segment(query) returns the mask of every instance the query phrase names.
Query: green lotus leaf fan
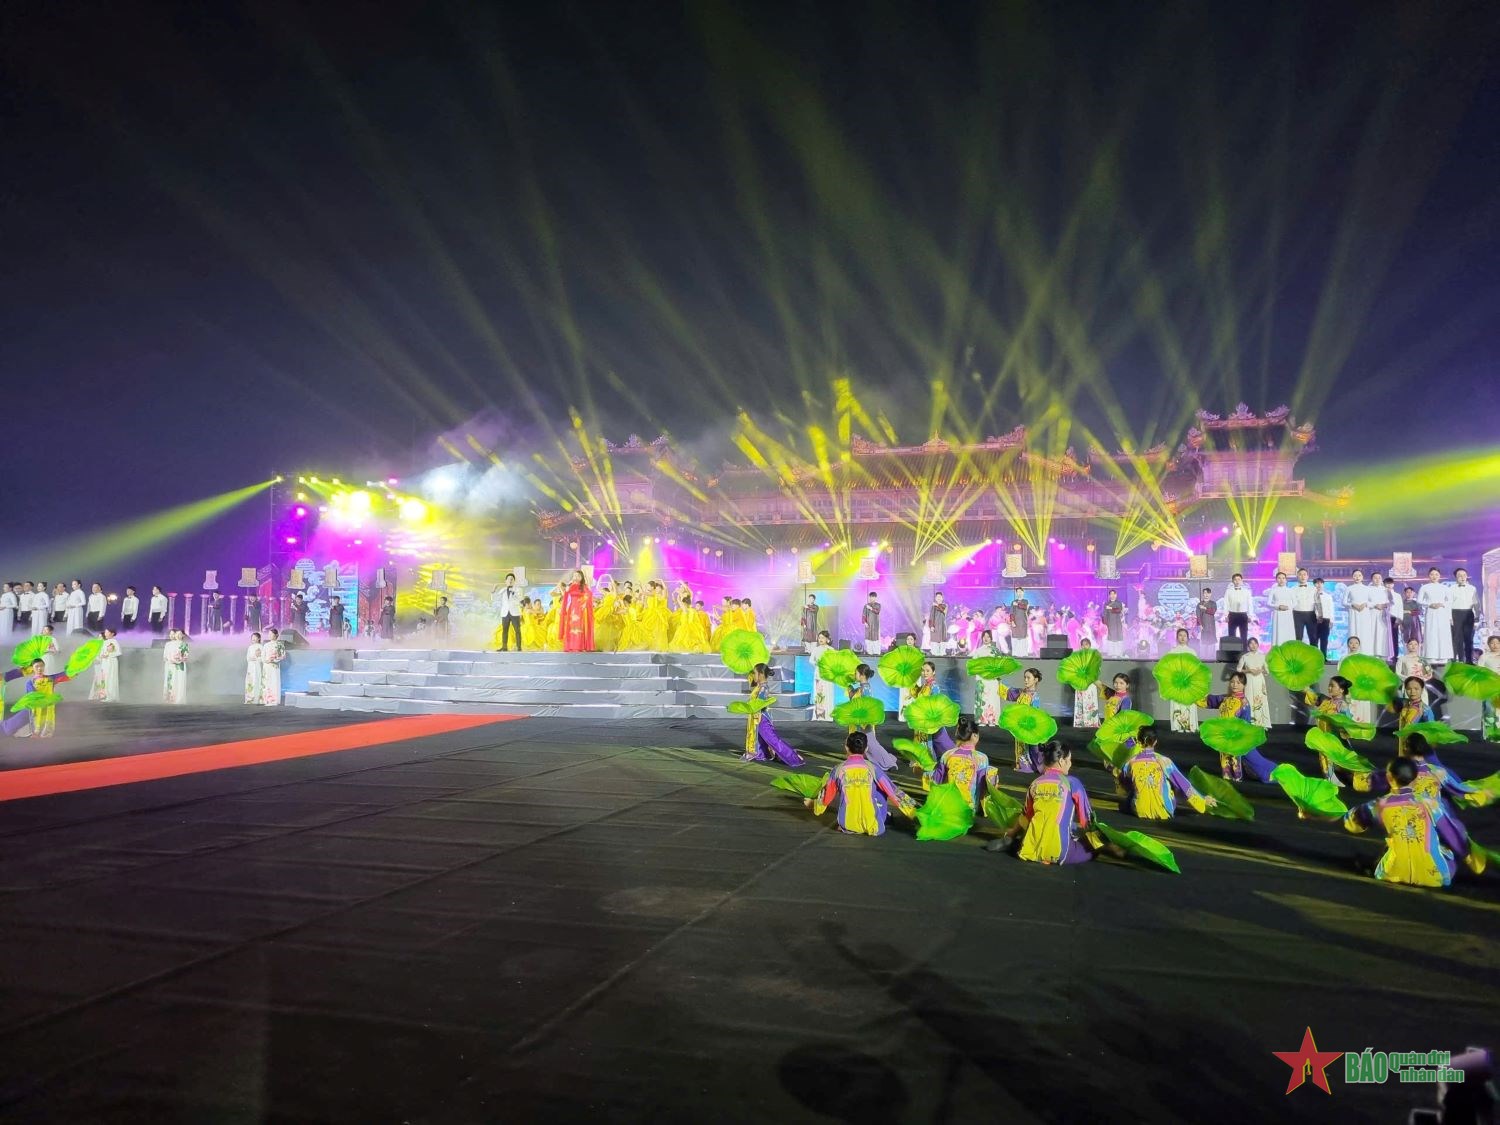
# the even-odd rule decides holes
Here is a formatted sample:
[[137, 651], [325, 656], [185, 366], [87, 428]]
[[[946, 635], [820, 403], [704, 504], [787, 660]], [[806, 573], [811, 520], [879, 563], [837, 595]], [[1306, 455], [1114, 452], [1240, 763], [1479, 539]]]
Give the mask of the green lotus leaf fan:
[[1354, 699], [1384, 705], [1392, 700], [1400, 684], [1399, 678], [1383, 660], [1373, 656], [1357, 653], [1345, 657], [1339, 665], [1338, 674], [1350, 681], [1350, 694]]
[[1303, 774], [1290, 763], [1282, 763], [1271, 770], [1271, 779], [1280, 786], [1299, 811], [1320, 817], [1342, 816], [1349, 811], [1337, 795], [1339, 789], [1335, 783], [1322, 778], [1313, 778]]
[[1324, 656], [1318, 648], [1300, 641], [1285, 641], [1272, 647], [1267, 654], [1267, 667], [1273, 678], [1290, 690], [1300, 692], [1312, 686], [1321, 677], [1324, 667]]
[[933, 786], [920, 809], [914, 814], [918, 824], [916, 838], [921, 841], [954, 839], [967, 833], [973, 825], [974, 811], [966, 793], [952, 783]]
[[1034, 706], [1023, 704], [1013, 704], [1005, 708], [1000, 717], [999, 726], [1015, 736], [1023, 745], [1038, 745], [1052, 739], [1057, 733], [1057, 722], [1051, 715]]
[[1267, 737], [1265, 729], [1240, 718], [1215, 718], [1201, 722], [1199, 730], [1200, 738], [1206, 746], [1218, 753], [1236, 757], [1240, 757], [1263, 744]]
[[850, 649], [831, 649], [820, 657], [817, 664], [818, 677], [847, 689], [856, 681], [856, 670], [861, 662], [859, 655]]
[[738, 675], [748, 675], [758, 664], [767, 663], [769, 652], [763, 637], [757, 632], [741, 629], [729, 632], [722, 640], [720, 651], [721, 658], [728, 669]]
[[906, 705], [905, 721], [917, 735], [930, 735], [957, 722], [960, 712], [958, 703], [942, 695], [930, 695], [913, 699]]
[[899, 688], [914, 688], [919, 681], [927, 657], [917, 648], [908, 644], [896, 648], [882, 656], [878, 663], [878, 670], [881, 677], [888, 685]]
[[1253, 821], [1255, 817], [1254, 807], [1232, 783], [1220, 776], [1209, 773], [1197, 765], [1189, 770], [1189, 781], [1206, 797], [1213, 797], [1218, 804], [1209, 808], [1210, 814], [1223, 818]]
[[976, 678], [988, 680], [998, 680], [1021, 669], [1021, 662], [1011, 655], [973, 657], [967, 661], [966, 669], [969, 675]]
[[1101, 653], [1096, 649], [1087, 649], [1071, 653], [1060, 662], [1057, 672], [1057, 678], [1059, 682], [1078, 691], [1084, 691], [1098, 682], [1102, 664]]
[[852, 729], [877, 726], [884, 722], [886, 715], [885, 707], [880, 700], [872, 696], [860, 696], [833, 707], [831, 715], [834, 722]]
[[1107, 721], [1099, 728], [1097, 736], [1100, 742], [1105, 744], [1122, 743], [1136, 738], [1141, 729], [1152, 727], [1155, 721], [1153, 717], [1143, 712], [1135, 710], [1127, 710], [1118, 713]]
[[1158, 687], [1158, 694], [1163, 698], [1182, 705], [1194, 705], [1208, 696], [1212, 683], [1212, 672], [1206, 663], [1192, 653], [1168, 653], [1159, 659], [1152, 670]]

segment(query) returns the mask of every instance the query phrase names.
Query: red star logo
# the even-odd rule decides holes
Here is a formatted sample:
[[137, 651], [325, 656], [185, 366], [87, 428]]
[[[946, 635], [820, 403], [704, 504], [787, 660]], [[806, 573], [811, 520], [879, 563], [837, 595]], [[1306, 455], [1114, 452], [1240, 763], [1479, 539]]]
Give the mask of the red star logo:
[[1310, 1074], [1314, 1084], [1327, 1093], [1332, 1093], [1324, 1070], [1344, 1055], [1343, 1051], [1319, 1052], [1309, 1026], [1306, 1030], [1300, 1047], [1297, 1051], [1273, 1052], [1276, 1057], [1290, 1066], [1292, 1071], [1286, 1093], [1288, 1094], [1303, 1084]]

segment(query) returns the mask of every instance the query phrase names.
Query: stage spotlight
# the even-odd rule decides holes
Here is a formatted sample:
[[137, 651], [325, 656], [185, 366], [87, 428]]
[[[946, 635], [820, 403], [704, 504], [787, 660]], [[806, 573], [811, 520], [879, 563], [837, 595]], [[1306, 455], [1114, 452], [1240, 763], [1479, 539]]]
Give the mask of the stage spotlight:
[[347, 502], [352, 510], [359, 513], [367, 513], [372, 510], [373, 500], [369, 493], [361, 490], [349, 494]]
[[308, 498], [305, 492], [298, 492], [296, 495], [296, 499], [299, 501], [304, 501]]
[[394, 477], [388, 477], [386, 483], [391, 486], [395, 486], [399, 484], [398, 478]]
[[427, 517], [428, 512], [427, 505], [419, 499], [413, 497], [401, 501], [399, 508], [400, 519], [409, 522], [419, 522]]
[[298, 506], [295, 510], [295, 515], [300, 518], [305, 517], [307, 513], [307, 509], [302, 506]]
[[773, 554], [773, 548], [768, 546], [765, 550], [765, 555], [769, 556]]
[[283, 476], [278, 474], [275, 478], [275, 483], [280, 483], [284, 480]]
[[714, 551], [715, 557], [722, 558], [723, 554], [724, 553], [722, 549], [719, 549]]
[[1276, 529], [1278, 533], [1284, 533], [1285, 529], [1284, 525], [1277, 525]]
[[701, 550], [702, 554], [706, 555], [710, 553], [710, 547], [704, 546]]
[[1304, 525], [1299, 524], [1294, 526], [1293, 531], [1294, 529], [1295, 534], [1300, 535], [1304, 533], [1305, 529]]
[[362, 546], [362, 539], [356, 539], [352, 541], [355, 546]]
[[307, 482], [305, 477], [299, 476], [296, 481], [300, 484], [306, 484]]
[[284, 541], [289, 545], [295, 545], [298, 541], [297, 536], [287, 536]]

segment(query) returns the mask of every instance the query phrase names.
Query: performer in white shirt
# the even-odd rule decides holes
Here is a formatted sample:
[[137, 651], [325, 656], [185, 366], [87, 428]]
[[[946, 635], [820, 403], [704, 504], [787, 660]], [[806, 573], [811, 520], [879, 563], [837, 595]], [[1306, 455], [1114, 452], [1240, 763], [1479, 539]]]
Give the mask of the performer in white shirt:
[[46, 585], [42, 582], [37, 584], [31, 596], [30, 608], [30, 630], [33, 637], [42, 636], [44, 627], [50, 624], [51, 604]]
[[1334, 617], [1334, 600], [1332, 594], [1328, 593], [1323, 578], [1317, 578], [1313, 584], [1313, 607], [1315, 644], [1321, 652], [1326, 663], [1328, 659], [1328, 649]]
[[1272, 617], [1271, 626], [1271, 642], [1273, 646], [1287, 640], [1295, 639], [1295, 629], [1293, 609], [1292, 591], [1287, 585], [1285, 572], [1277, 571], [1275, 577], [1275, 585], [1267, 590], [1265, 598]]
[[1313, 645], [1317, 645], [1317, 630], [1315, 610], [1316, 591], [1311, 582], [1308, 569], [1303, 568], [1298, 570], [1298, 583], [1294, 586], [1289, 587], [1292, 604], [1294, 633], [1297, 640]]
[[162, 635], [166, 628], [166, 620], [169, 607], [169, 601], [159, 586], [153, 585], [148, 607], [148, 618], [151, 631], [158, 636]]
[[1368, 604], [1374, 619], [1374, 632], [1373, 645], [1362, 642], [1367, 653], [1389, 660], [1393, 657], [1390, 617], [1392, 598], [1380, 571], [1373, 571], [1370, 579]]
[[1430, 664], [1445, 664], [1453, 659], [1453, 635], [1449, 588], [1442, 583], [1439, 569], [1433, 566], [1428, 573], [1428, 581], [1418, 590], [1417, 601], [1423, 609], [1423, 656]]
[[92, 686], [90, 696], [92, 700], [102, 702], [119, 702], [119, 660], [121, 649], [114, 629], [105, 628], [102, 635], [103, 641], [94, 665]]
[[1345, 591], [1346, 602], [1349, 613], [1349, 635], [1359, 638], [1362, 650], [1367, 653], [1374, 653], [1376, 649], [1376, 618], [1372, 606], [1372, 589], [1365, 583], [1363, 571], [1356, 568]]
[[65, 631], [68, 636], [84, 631], [87, 599], [80, 580], [74, 579], [66, 599], [66, 616]]
[[1449, 605], [1452, 623], [1453, 660], [1463, 663], [1473, 663], [1476, 615], [1477, 588], [1469, 582], [1467, 569], [1457, 568], [1454, 572], [1454, 583], [1449, 589]]
[[69, 601], [68, 592], [63, 583], [59, 582], [55, 584], [51, 602], [51, 623], [55, 630], [60, 627], [66, 629], [66, 624]]
[[121, 631], [131, 631], [135, 629], [139, 613], [139, 599], [134, 586], [127, 586], [125, 594], [121, 602]]
[[95, 633], [102, 631], [107, 604], [107, 600], [100, 584], [96, 582], [92, 584], [86, 605], [87, 614], [85, 622], [87, 629]]
[[0, 593], [0, 640], [9, 641], [15, 632], [17, 615], [20, 609], [20, 600], [11, 583], [5, 582]]
[[262, 701], [263, 687], [263, 652], [262, 637], [259, 632], [253, 632], [251, 636], [246, 655], [247, 662], [244, 689], [244, 704], [260, 705]]

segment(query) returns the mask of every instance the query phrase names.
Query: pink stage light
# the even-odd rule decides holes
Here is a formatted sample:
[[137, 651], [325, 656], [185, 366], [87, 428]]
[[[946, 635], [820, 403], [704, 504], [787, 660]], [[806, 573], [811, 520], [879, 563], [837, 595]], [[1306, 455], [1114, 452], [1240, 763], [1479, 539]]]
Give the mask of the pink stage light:
[[295, 509], [295, 515], [300, 518], [306, 516], [308, 510], [304, 507], [300, 506]]
[[298, 541], [297, 536], [287, 536], [284, 541], [289, 545], [295, 545]]
[[1228, 534], [1229, 530], [1228, 526], [1222, 526], [1220, 532], [1222, 534]]
[[1284, 525], [1278, 525], [1276, 529], [1278, 533], [1284, 533], [1285, 529]]

